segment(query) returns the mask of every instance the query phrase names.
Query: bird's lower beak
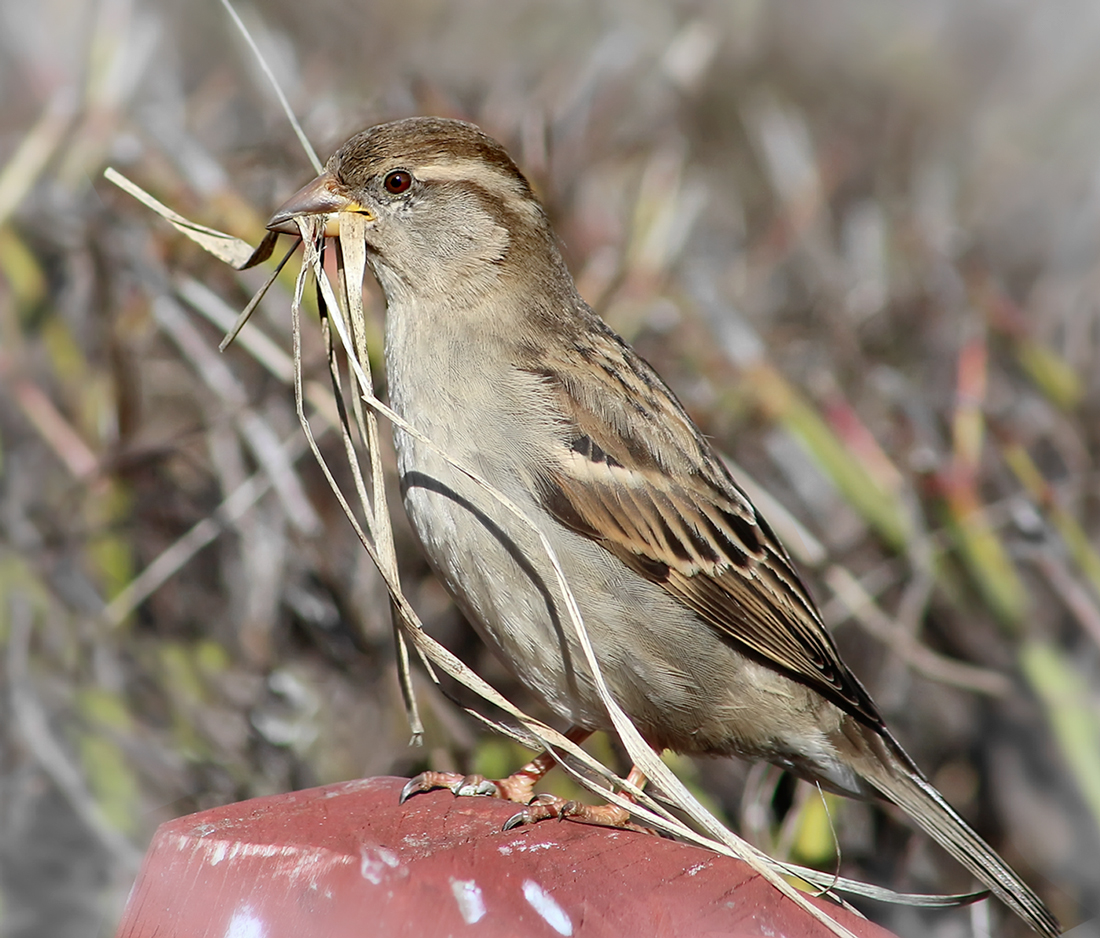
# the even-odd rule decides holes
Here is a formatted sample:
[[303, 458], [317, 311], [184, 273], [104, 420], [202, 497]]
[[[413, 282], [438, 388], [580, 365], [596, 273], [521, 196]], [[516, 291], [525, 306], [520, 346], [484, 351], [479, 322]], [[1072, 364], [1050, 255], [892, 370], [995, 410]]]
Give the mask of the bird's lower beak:
[[295, 235], [299, 233], [294, 218], [305, 215], [327, 215], [324, 233], [327, 238], [339, 236], [338, 214], [342, 212], [354, 212], [373, 217], [369, 210], [341, 193], [339, 184], [331, 172], [325, 172], [293, 195], [276, 211], [266, 226], [269, 231]]

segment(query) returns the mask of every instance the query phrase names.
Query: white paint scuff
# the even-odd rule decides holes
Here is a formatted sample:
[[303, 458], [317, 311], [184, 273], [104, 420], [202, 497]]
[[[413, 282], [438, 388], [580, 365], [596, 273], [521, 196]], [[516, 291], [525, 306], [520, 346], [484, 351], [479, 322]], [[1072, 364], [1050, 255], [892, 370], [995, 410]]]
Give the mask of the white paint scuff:
[[486, 915], [486, 907], [481, 889], [474, 880], [460, 880], [452, 877], [450, 881], [451, 889], [464, 922], [469, 925], [475, 923]]
[[234, 912], [224, 934], [224, 938], [266, 938], [267, 932], [266, 926], [262, 919], [253, 911], [251, 907], [246, 905]]
[[567, 913], [544, 889], [532, 880], [525, 880], [522, 885], [524, 897], [531, 906], [555, 931], [564, 936], [571, 936], [573, 932], [573, 925]]
[[408, 871], [402, 868], [401, 860], [397, 853], [390, 849], [382, 846], [369, 846], [363, 843], [360, 847], [360, 873], [363, 878], [374, 885], [379, 885], [387, 875], [390, 870], [397, 870], [407, 876]]
[[290, 844], [267, 844], [203, 837], [197, 838], [186, 835], [172, 835], [167, 841], [182, 852], [190, 853], [192, 860], [214, 867], [240, 859], [261, 858], [266, 861], [265, 875], [286, 877], [292, 881], [306, 880], [315, 883], [334, 869], [355, 862], [352, 858], [322, 847], [307, 847]]

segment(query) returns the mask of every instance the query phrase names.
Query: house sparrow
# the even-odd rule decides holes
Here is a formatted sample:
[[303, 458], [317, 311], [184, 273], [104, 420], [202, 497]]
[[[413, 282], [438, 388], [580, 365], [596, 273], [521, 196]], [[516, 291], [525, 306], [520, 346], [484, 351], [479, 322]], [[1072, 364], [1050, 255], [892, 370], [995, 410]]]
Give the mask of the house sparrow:
[[[267, 227], [296, 234], [295, 216], [328, 215], [331, 234], [342, 211], [366, 215], [368, 263], [386, 298], [385, 356], [391, 407], [437, 446], [497, 488], [535, 522], [552, 545], [579, 605], [601, 671], [616, 700], [655, 750], [764, 759], [849, 796], [880, 796], [897, 805], [1041, 935], [1056, 936], [1059, 924], [1037, 896], [934, 789], [887, 729], [874, 702], [843, 661], [789, 555], [664, 382], [579, 296], [544, 210], [504, 147], [469, 123], [419, 117], [376, 126], [351, 138], [331, 157], [323, 174], [284, 203]], [[611, 725], [574, 636], [555, 575], [536, 535], [486, 492], [423, 443], [394, 429], [405, 508], [426, 556], [468, 619], [511, 670], [569, 724], [574, 740]], [[525, 801], [553, 761], [545, 754], [500, 783], [433, 772], [412, 780], [407, 792], [443, 786], [462, 793], [481, 791]], [[523, 816], [532, 819], [568, 813], [603, 821], [625, 821], [610, 810], [539, 798]]]

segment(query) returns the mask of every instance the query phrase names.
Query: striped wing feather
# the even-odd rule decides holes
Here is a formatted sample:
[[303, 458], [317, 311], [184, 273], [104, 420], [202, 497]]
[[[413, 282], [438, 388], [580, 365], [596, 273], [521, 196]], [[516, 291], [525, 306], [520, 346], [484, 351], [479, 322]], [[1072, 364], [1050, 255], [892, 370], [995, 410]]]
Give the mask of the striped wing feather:
[[609, 336], [610, 362], [598, 369], [542, 362], [536, 371], [556, 394], [566, 421], [563, 442], [547, 461], [538, 481], [544, 507], [563, 524], [599, 543], [637, 573], [662, 587], [752, 656], [811, 687], [871, 728], [882, 729], [883, 722], [872, 700], [844, 663], [782, 545], [726, 470], [656, 373], [614, 336]]

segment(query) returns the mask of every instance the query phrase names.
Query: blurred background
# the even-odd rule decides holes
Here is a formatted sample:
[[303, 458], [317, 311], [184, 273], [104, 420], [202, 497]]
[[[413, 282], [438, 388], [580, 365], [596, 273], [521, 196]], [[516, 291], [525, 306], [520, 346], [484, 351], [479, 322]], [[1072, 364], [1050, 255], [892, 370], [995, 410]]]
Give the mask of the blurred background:
[[[1071, 926], [1100, 915], [1100, 5], [1090, 0], [882, 0], [314, 1], [268, 0], [239, 10], [323, 159], [351, 133], [379, 120], [426, 113], [473, 119], [507, 145], [547, 204], [585, 297], [660, 370], [707, 433], [728, 453], [799, 561], [846, 656], [917, 763]], [[256, 63], [223, 8], [212, 0], [0, 0], [0, 935], [111, 936], [147, 840], [161, 820], [229, 801], [360, 776], [453, 768], [507, 774], [527, 755], [483, 731], [420, 677], [427, 745], [412, 749], [396, 680], [387, 594], [304, 446], [289, 385], [289, 281], [279, 281], [233, 348], [219, 356], [219, 337], [266, 272], [233, 273], [101, 177], [111, 164], [184, 215], [256, 243], [271, 209], [314, 174]], [[814, 794], [774, 770], [723, 760], [673, 764], [743, 836], [773, 853], [912, 892], [969, 889], [964, 871], [887, 810]], [[481, 647], [429, 574], [398, 517], [398, 546], [407, 592], [432, 632], [519, 702], [536, 708]], [[1025, 933], [997, 907], [935, 913], [863, 903], [862, 910], [906, 938]], [[315, 320], [304, 327], [307, 380], [327, 382]], [[337, 465], [343, 448], [330, 432], [321, 443]], [[619, 760], [614, 744], [597, 738], [597, 753]]]

